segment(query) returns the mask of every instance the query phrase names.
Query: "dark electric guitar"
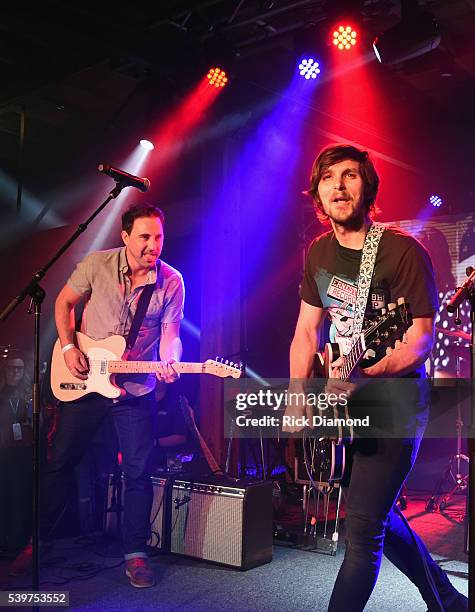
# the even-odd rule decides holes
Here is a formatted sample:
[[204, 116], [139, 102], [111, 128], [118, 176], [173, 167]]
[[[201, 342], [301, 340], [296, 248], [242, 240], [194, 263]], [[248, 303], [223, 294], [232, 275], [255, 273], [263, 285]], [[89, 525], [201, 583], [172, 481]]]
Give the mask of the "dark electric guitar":
[[[382, 308], [375, 320], [371, 321], [354, 341], [348, 354], [343, 354], [338, 343], [327, 343], [323, 354], [317, 354], [315, 360], [315, 377], [335, 378], [330, 364], [343, 355], [343, 363], [339, 370], [339, 380], [349, 381], [354, 370], [364, 358], [372, 358], [381, 350], [394, 345], [397, 340], [403, 340], [405, 332], [412, 324], [412, 316], [408, 305], [402, 297], [395, 303], [390, 303], [386, 309]], [[312, 468], [316, 480], [328, 482], [335, 482], [341, 480], [345, 466], [345, 446], [343, 440], [351, 443], [353, 434], [352, 429], [345, 431], [339, 426], [337, 439], [323, 438], [315, 439], [311, 442]]]

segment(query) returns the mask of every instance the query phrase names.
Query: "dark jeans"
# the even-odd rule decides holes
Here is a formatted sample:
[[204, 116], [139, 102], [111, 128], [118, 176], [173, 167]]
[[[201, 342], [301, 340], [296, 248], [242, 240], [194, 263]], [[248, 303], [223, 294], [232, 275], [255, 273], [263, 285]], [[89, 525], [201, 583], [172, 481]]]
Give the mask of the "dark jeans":
[[41, 539], [47, 539], [52, 536], [55, 527], [67, 504], [74, 477], [73, 470], [80, 461], [97, 430], [103, 422], [107, 414], [111, 413], [117, 433], [122, 459], [122, 469], [125, 475], [124, 518], [123, 541], [125, 556], [145, 556], [146, 544], [150, 534], [150, 516], [152, 501], [152, 487], [149, 468], [149, 461], [153, 445], [152, 438], [155, 404], [153, 393], [142, 397], [128, 399], [115, 404], [99, 396], [95, 395], [77, 402], [63, 403], [60, 408], [60, 418], [54, 435], [50, 458], [43, 482], [41, 501]]
[[107, 494], [109, 483], [109, 475], [113, 473], [117, 464], [118, 443], [113, 423], [112, 414], [108, 415], [94, 437], [80, 462], [76, 467], [74, 471], [77, 488], [79, 516], [82, 535], [90, 535], [98, 528], [97, 519], [103, 520], [104, 504]]
[[346, 550], [344, 560], [337, 577], [329, 604], [329, 612], [358, 612], [363, 610], [372, 592], [378, 576], [383, 553], [417, 586], [430, 611], [441, 611], [432, 594], [421, 557], [425, 558], [441, 602], [444, 608], [452, 603], [458, 594], [446, 575], [432, 559], [426, 547], [414, 532], [407, 527], [394, 507], [401, 487], [415, 460], [420, 444], [420, 436], [403, 439], [378, 439], [356, 440], [349, 452], [351, 475], [343, 490], [346, 502]]

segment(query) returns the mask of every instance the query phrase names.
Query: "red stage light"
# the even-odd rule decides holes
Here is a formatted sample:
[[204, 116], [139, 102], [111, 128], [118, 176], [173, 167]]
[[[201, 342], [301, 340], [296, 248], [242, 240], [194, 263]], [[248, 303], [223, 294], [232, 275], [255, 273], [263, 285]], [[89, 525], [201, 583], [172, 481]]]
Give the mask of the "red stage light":
[[225, 86], [228, 80], [225, 71], [220, 69], [221, 68], [211, 68], [208, 73], [207, 76], [209, 84], [217, 88]]
[[333, 31], [333, 44], [341, 50], [349, 50], [356, 44], [357, 32], [353, 30], [351, 26], [347, 25], [347, 26], [340, 25], [337, 29]]

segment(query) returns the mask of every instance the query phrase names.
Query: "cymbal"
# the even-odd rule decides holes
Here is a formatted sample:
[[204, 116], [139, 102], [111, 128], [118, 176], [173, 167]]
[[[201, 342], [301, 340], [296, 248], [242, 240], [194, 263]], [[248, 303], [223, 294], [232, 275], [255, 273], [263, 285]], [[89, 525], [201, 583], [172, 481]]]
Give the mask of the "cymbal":
[[447, 336], [456, 338], [463, 341], [470, 342], [471, 340], [471, 336], [472, 335], [467, 332], [460, 330], [448, 330], [440, 327], [436, 327], [436, 332], [439, 332]]

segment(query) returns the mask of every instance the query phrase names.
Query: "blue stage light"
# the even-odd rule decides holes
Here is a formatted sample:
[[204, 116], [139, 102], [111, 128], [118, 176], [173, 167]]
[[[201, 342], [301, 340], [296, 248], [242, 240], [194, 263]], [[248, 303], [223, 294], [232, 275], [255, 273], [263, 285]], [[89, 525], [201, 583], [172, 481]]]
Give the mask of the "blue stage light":
[[298, 67], [299, 71], [299, 74], [308, 80], [317, 78], [321, 71], [318, 63], [315, 59], [311, 58], [306, 58], [301, 60]]
[[434, 207], [439, 208], [442, 206], [443, 202], [442, 198], [440, 196], [436, 195], [431, 195], [429, 198], [429, 200], [430, 204]]

